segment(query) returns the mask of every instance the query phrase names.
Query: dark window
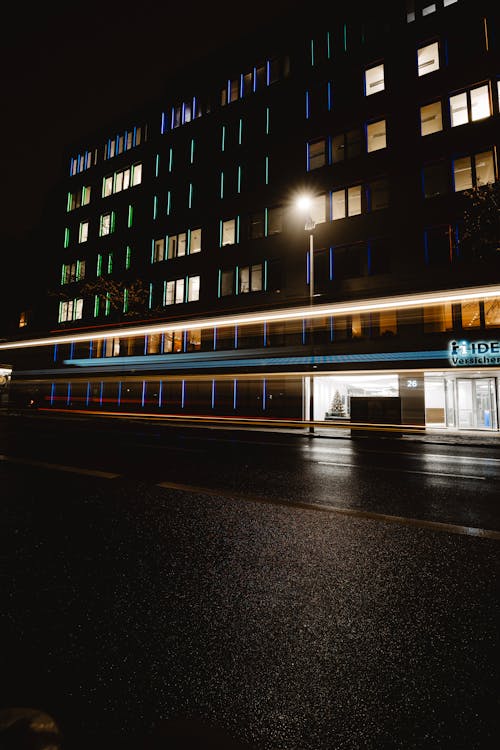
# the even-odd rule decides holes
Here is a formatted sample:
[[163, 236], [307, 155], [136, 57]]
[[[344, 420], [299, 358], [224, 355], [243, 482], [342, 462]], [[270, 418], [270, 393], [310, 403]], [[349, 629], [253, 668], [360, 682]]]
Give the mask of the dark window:
[[447, 164], [443, 162], [437, 162], [437, 163], [425, 165], [423, 169], [423, 190], [425, 198], [429, 198], [443, 195], [449, 192], [449, 170]]

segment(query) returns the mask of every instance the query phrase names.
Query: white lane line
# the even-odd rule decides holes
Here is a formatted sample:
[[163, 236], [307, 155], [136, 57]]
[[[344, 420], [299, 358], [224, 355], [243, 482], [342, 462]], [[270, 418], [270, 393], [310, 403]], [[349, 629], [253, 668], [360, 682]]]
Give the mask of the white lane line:
[[43, 468], [52, 470], [61, 471], [86, 475], [107, 479], [114, 479], [120, 477], [120, 474], [103, 471], [63, 465], [54, 464], [43, 462], [11, 457], [0, 454], [0, 461], [21, 464], [27, 464], [39, 468]]
[[434, 472], [422, 470], [417, 470], [403, 469], [395, 467], [384, 467], [380, 466], [372, 467], [365, 467], [358, 464], [336, 462], [330, 461], [317, 461], [318, 464], [362, 469], [366, 468], [370, 468], [370, 470], [398, 472], [432, 476], [439, 477], [446, 477], [463, 479], [486, 480], [486, 476], [478, 475], [458, 474], [443, 472]]

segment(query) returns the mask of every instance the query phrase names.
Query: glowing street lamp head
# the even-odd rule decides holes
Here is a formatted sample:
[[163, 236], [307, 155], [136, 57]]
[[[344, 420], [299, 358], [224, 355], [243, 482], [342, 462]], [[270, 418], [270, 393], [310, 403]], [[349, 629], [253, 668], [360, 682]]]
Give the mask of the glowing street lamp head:
[[296, 206], [299, 211], [303, 213], [307, 213], [310, 212], [312, 205], [312, 200], [311, 196], [306, 194], [301, 194], [296, 200]]

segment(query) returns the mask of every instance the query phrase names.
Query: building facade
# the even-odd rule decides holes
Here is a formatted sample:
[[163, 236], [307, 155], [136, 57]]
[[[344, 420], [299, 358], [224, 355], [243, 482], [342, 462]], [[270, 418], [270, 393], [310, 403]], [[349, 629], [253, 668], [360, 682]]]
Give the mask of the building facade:
[[[61, 181], [57, 264], [54, 268], [53, 324], [45, 336], [0, 343], [13, 365], [11, 392], [17, 403], [33, 402], [38, 408], [210, 418], [272, 419], [306, 423], [374, 422], [446, 429], [499, 429], [500, 337], [500, 266], [496, 243], [482, 213], [496, 198], [500, 129], [500, 32], [497, 10], [486, 4], [456, 0], [416, 3], [394, 1], [377, 13], [358, 3], [317, 23], [283, 23], [218, 53], [170, 80], [157, 102], [102, 129], [68, 152], [66, 175]], [[473, 208], [474, 198], [482, 200], [483, 209]], [[307, 209], [297, 202], [307, 195]]]

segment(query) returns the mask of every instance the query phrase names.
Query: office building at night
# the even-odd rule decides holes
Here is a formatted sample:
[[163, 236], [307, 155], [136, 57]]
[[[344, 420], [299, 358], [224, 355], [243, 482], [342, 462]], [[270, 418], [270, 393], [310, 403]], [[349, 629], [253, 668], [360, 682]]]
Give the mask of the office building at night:
[[351, 420], [410, 425], [446, 430], [497, 430], [500, 374], [500, 264], [481, 223], [470, 233], [476, 187], [486, 202], [498, 180], [498, 147], [500, 136], [500, 28], [494, 7], [460, 0], [387, 3], [379, 16], [354, 4], [303, 24], [283, 22], [205, 59], [173, 77], [150, 106], [107, 124], [67, 152], [66, 173], [61, 180], [54, 286], [60, 294], [51, 301], [52, 324], [46, 336], [2, 342], [0, 355], [13, 365], [11, 392], [18, 402], [33, 398], [40, 409], [121, 412], [193, 418], [258, 419], [324, 424]]

